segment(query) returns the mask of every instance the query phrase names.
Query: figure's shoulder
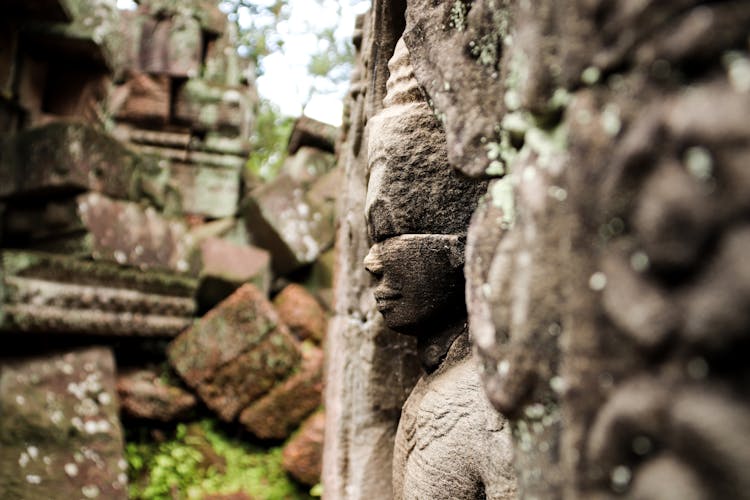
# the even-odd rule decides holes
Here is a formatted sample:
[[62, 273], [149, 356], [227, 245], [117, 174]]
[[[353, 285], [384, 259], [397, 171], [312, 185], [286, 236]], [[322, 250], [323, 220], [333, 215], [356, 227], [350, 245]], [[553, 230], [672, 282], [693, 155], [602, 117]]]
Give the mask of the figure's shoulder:
[[431, 421], [432, 425], [467, 428], [474, 433], [481, 433], [485, 431], [500, 431], [505, 425], [505, 420], [491, 405], [484, 391], [476, 364], [470, 356], [424, 380], [417, 412], [421, 416], [417, 418], [423, 422]]

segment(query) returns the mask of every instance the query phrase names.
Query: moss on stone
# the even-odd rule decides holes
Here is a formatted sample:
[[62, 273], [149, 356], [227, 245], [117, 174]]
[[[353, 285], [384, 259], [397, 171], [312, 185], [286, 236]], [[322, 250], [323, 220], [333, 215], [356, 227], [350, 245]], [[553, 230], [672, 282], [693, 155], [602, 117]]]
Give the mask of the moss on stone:
[[6, 275], [27, 276], [41, 279], [65, 281], [75, 277], [76, 283], [87, 285], [123, 286], [149, 293], [172, 295], [186, 297], [192, 296], [197, 285], [196, 280], [182, 276], [153, 271], [145, 272], [130, 268], [124, 268], [112, 263], [79, 260], [65, 256], [26, 251], [15, 251], [7, 250], [0, 253], [3, 271]]
[[132, 431], [126, 447], [130, 484], [130, 497], [134, 499], [144, 499], [171, 498], [174, 493], [187, 500], [200, 499], [209, 494], [243, 493], [252, 498], [281, 499], [310, 499], [310, 495], [287, 476], [282, 467], [282, 453], [280, 447], [265, 449], [229, 437], [218, 428], [213, 420], [204, 420], [191, 424], [179, 424], [170, 439], [161, 443], [155, 443], [144, 435], [138, 436], [136, 431]]

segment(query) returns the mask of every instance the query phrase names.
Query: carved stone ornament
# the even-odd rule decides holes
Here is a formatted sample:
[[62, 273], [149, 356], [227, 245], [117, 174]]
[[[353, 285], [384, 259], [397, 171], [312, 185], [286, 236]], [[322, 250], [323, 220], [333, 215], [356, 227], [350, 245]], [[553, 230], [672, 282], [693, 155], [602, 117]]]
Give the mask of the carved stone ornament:
[[480, 196], [486, 189], [486, 183], [465, 178], [448, 165], [444, 131], [425, 101], [413, 75], [406, 47], [401, 39], [389, 64], [390, 75], [384, 109], [368, 123], [368, 158], [369, 178], [366, 208], [369, 235], [376, 242], [363, 262], [377, 282], [374, 292], [377, 307], [389, 328], [417, 338], [418, 357], [425, 372], [404, 405], [396, 437], [393, 466], [393, 493], [395, 499], [502, 499], [515, 497], [515, 478], [513, 472], [511, 438], [504, 418], [493, 409], [483, 390], [477, 367], [472, 355], [464, 296], [464, 242], [469, 220]]

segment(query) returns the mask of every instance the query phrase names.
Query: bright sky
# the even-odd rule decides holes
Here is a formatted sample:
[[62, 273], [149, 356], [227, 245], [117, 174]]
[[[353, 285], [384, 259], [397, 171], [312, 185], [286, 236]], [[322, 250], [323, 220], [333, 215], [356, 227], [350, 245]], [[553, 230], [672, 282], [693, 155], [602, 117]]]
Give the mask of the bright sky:
[[[261, 96], [275, 103], [283, 114], [295, 117], [303, 113], [308, 116], [337, 126], [341, 124], [343, 105], [342, 101], [348, 87], [348, 80], [335, 87], [328, 86], [326, 93], [312, 92], [314, 80], [307, 70], [311, 56], [316, 50], [318, 41], [314, 33], [328, 27], [335, 27], [335, 36], [338, 42], [351, 40], [356, 15], [365, 11], [369, 6], [369, 0], [289, 0], [290, 15], [288, 21], [279, 22], [277, 30], [284, 42], [283, 52], [277, 52], [265, 57], [261, 62], [263, 73], [257, 80], [258, 91]], [[132, 0], [116, 0], [119, 8], [136, 8]], [[241, 11], [239, 20], [240, 26], [249, 24], [248, 13]], [[340, 5], [342, 18], [336, 25], [337, 9]], [[259, 0], [258, 3], [274, 3], [270, 0]]]

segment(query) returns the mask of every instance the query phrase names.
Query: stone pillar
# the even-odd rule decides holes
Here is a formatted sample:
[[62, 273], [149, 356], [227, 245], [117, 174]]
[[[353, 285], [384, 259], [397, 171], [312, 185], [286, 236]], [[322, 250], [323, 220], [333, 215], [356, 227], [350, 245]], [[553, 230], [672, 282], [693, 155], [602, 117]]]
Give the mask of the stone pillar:
[[340, 223], [337, 244], [335, 314], [330, 324], [327, 340], [326, 421], [323, 473], [323, 487], [326, 498], [356, 499], [387, 498], [391, 496], [391, 467], [393, 443], [401, 407], [419, 374], [415, 342], [386, 328], [375, 308], [371, 280], [362, 263], [370, 247], [364, 217], [367, 176], [367, 148], [364, 135], [365, 124], [382, 106], [388, 72], [387, 63], [403, 28], [403, 5], [397, 2], [375, 1], [370, 12], [359, 19], [355, 40], [358, 51], [358, 62], [352, 78], [352, 86], [345, 105], [347, 111], [342, 138], [339, 144], [339, 164], [343, 166], [344, 184], [339, 202]]

